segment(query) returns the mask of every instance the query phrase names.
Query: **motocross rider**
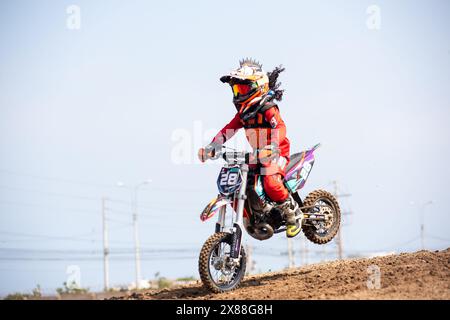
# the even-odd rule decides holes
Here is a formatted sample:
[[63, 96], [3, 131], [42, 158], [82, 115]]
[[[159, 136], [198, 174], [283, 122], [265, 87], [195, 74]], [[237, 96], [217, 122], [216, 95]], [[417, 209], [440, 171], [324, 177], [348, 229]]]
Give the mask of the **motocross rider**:
[[[244, 128], [247, 139], [254, 150], [254, 155], [263, 178], [263, 187], [268, 197], [277, 204], [278, 209], [283, 212], [286, 222], [286, 237], [295, 237], [301, 230], [301, 220], [297, 221], [296, 217], [302, 215], [297, 203], [292, 197], [284, 185], [283, 180], [285, 169], [289, 163], [290, 143], [286, 135], [286, 126], [280, 115], [279, 107], [273, 101], [282, 99], [283, 91], [278, 89], [280, 84], [276, 82], [279, 74], [285, 68], [278, 67], [268, 73], [264, 72], [261, 64], [251, 59], [243, 59], [240, 63], [240, 67], [234, 70], [228, 75], [222, 76], [219, 80], [230, 85], [233, 93], [233, 102], [236, 108], [237, 112], [233, 118], [214, 138], [205, 148], [200, 148], [198, 153], [199, 159], [203, 162], [210, 158], [214, 157], [215, 153], [221, 149], [222, 145], [236, 133], [240, 128]], [[249, 166], [254, 171], [255, 166]]]

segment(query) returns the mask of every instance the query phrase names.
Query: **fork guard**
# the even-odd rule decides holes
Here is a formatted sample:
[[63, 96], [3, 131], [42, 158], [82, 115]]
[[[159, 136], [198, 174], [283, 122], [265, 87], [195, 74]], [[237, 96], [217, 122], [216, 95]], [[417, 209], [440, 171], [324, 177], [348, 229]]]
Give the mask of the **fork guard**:
[[227, 205], [228, 204], [232, 204], [231, 200], [220, 195], [218, 195], [218, 196], [209, 202], [200, 215], [200, 218], [203, 222], [209, 219], [215, 215], [222, 207]]

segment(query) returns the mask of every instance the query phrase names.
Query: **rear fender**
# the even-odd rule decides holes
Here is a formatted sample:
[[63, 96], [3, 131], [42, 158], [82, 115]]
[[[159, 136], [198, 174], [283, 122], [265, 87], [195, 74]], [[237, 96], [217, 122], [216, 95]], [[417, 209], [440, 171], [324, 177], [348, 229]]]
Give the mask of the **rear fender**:
[[315, 161], [314, 156], [314, 151], [319, 146], [315, 145], [311, 150], [306, 151], [299, 163], [288, 172], [285, 177], [285, 185], [291, 193], [293, 193], [302, 188], [303, 188], [308, 178]]
[[231, 200], [220, 195], [219, 195], [210, 202], [205, 208], [202, 212], [200, 216], [201, 221], [205, 221], [209, 219], [215, 215], [220, 209], [228, 204], [232, 204]]

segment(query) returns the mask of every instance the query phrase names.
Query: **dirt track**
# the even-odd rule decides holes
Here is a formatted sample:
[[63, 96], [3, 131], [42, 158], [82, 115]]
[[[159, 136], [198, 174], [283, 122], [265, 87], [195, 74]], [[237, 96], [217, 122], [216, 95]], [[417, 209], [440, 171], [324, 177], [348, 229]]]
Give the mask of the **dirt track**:
[[[445, 299], [450, 300], [450, 248], [443, 251], [430, 252], [424, 251], [366, 259], [346, 260], [313, 265], [281, 272], [276, 272], [246, 277], [240, 288], [232, 292], [221, 294], [211, 294], [202, 288], [200, 283], [193, 285], [156, 291], [149, 291], [142, 293], [135, 293], [115, 299], [251, 299], [259, 300], [264, 299]], [[369, 274], [367, 270], [370, 265], [377, 265], [381, 272], [381, 288], [369, 290], [367, 286], [367, 281]]]

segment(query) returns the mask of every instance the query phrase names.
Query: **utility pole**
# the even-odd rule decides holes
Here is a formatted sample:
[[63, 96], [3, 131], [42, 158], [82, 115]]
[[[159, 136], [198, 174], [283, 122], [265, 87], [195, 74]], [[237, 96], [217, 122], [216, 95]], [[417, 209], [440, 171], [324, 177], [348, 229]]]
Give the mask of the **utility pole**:
[[106, 200], [107, 200], [104, 196], [102, 199], [102, 212], [103, 240], [103, 251], [104, 273], [104, 291], [108, 291], [109, 289], [109, 253], [108, 232], [108, 227], [106, 215]]
[[308, 253], [307, 241], [308, 241], [305, 237], [301, 237], [303, 238], [300, 238], [300, 251], [301, 265], [305, 266], [306, 265], [308, 264]]
[[[343, 246], [342, 235], [341, 231], [342, 225], [343, 224], [341, 223], [337, 234], [337, 251], [338, 259], [341, 260], [343, 259]], [[336, 180], [333, 181], [334, 189], [334, 195], [336, 199], [337, 200], [342, 197], [348, 197], [352, 195], [350, 194], [342, 194], [338, 195], [338, 185]], [[341, 212], [341, 222], [342, 222], [342, 216], [345, 214]]]
[[303, 266], [308, 264], [308, 256], [307, 239], [304, 237], [300, 237], [299, 240], [300, 241], [299, 245], [300, 247], [298, 251], [300, 254], [300, 265], [302, 265]]
[[245, 249], [247, 257], [247, 274], [251, 274], [255, 269], [255, 262], [253, 259], [253, 247], [251, 244], [247, 244], [245, 247]]
[[420, 210], [420, 217], [421, 223], [420, 230], [421, 246], [421, 250], [425, 250], [425, 242], [424, 223], [424, 218], [425, 208], [428, 204], [429, 205], [433, 204], [433, 201], [429, 201], [421, 205]]
[[322, 257], [321, 261], [323, 262], [327, 260], [326, 255], [326, 247], [324, 244], [322, 247]]
[[301, 266], [305, 265], [305, 263], [304, 248], [303, 241], [305, 241], [306, 240], [302, 237], [299, 238], [300, 244], [299, 248], [300, 260], [300, 264]]
[[138, 223], [137, 214], [137, 187], [134, 188], [133, 197], [133, 227], [134, 231], [135, 253], [135, 257], [136, 279], [136, 289], [140, 289], [141, 270], [140, 259], [140, 247]]
[[295, 265], [294, 257], [293, 252], [293, 247], [292, 238], [287, 238], [288, 250], [288, 257], [289, 261], [288, 264], [288, 268], [293, 268]]
[[153, 180], [148, 179], [132, 187], [127, 186], [120, 182], [117, 183], [118, 187], [123, 187], [131, 190], [132, 194], [132, 216], [134, 233], [135, 253], [135, 262], [136, 284], [136, 289], [140, 289], [141, 272], [140, 245], [139, 237], [138, 218], [138, 206], [137, 197], [138, 189], [142, 186], [149, 184]]
[[[341, 225], [340, 225], [338, 230], [337, 239], [338, 257], [339, 260], [342, 260], [343, 256], [343, 249], [342, 240], [341, 229]], [[337, 201], [338, 199], [338, 192], [337, 181], [335, 180], [333, 181], [334, 189], [334, 194]]]
[[305, 261], [305, 265], [308, 265], [309, 263], [309, 255], [308, 242], [306, 238], [303, 238], [304, 248]]

